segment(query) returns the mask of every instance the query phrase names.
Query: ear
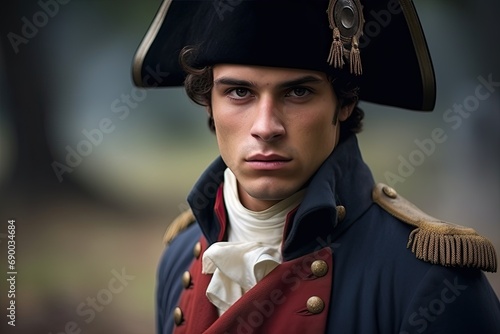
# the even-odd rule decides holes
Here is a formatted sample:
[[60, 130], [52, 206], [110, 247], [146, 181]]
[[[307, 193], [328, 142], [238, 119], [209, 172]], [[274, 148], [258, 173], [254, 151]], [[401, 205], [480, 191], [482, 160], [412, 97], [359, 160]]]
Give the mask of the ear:
[[352, 113], [355, 107], [356, 103], [355, 102], [351, 103], [340, 108], [338, 118], [341, 122], [346, 120]]

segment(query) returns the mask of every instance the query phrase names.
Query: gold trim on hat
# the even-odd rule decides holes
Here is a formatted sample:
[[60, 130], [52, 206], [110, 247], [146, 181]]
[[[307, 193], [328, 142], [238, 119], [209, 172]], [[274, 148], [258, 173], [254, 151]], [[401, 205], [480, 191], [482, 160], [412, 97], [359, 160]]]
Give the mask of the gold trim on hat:
[[414, 6], [412, 2], [408, 0], [400, 0], [400, 4], [409, 29], [419, 65], [422, 80], [423, 98], [421, 110], [424, 111], [432, 111], [434, 107], [435, 95], [435, 86], [434, 71], [424, 35]]
[[142, 87], [148, 86], [143, 82], [142, 72], [142, 68], [145, 57], [158, 33], [162, 25], [172, 1], [173, 0], [164, 0], [159, 10], [146, 34], [138, 48], [134, 57], [133, 62], [133, 66], [132, 73], [134, 82], [137, 86]]

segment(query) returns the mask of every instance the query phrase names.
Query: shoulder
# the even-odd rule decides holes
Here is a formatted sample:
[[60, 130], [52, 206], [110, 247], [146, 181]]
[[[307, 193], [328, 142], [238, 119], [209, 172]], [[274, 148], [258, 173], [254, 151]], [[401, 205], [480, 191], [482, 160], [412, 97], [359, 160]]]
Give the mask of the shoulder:
[[158, 333], [165, 333], [174, 327], [172, 314], [183, 289], [182, 282], [180, 278], [184, 272], [188, 269], [194, 258], [194, 250], [201, 237], [201, 231], [198, 225], [194, 223], [195, 221], [190, 212], [184, 212], [176, 218], [173, 222], [169, 224], [164, 236], [165, 248], [160, 257], [157, 270], [156, 295], [157, 323]]
[[186, 229], [195, 222], [195, 218], [191, 209], [188, 209], [183, 212], [174, 219], [168, 226], [164, 234], [163, 239], [163, 243], [166, 245], [170, 244], [177, 235]]
[[393, 188], [379, 182], [374, 188], [372, 192], [373, 201], [395, 218], [413, 228], [408, 237], [407, 247], [411, 249], [417, 258], [424, 261], [444, 266], [477, 268], [486, 271], [495, 272], [497, 268], [497, 262], [495, 250], [490, 241], [477, 233], [474, 229], [446, 222], [428, 215], [396, 192]]
[[158, 293], [161, 294], [164, 286], [165, 292], [175, 286], [180, 285], [180, 280], [178, 279], [189, 266], [194, 258], [193, 251], [201, 236], [201, 230], [198, 225], [194, 223], [194, 218], [192, 221], [190, 212], [184, 212], [173, 221], [168, 227], [164, 237], [165, 248], [162, 253], [159, 259], [157, 277], [158, 275]]
[[192, 214], [191, 209], [180, 214], [173, 222], [169, 224], [164, 236], [163, 241], [165, 245], [165, 249], [162, 254], [159, 262], [158, 271], [160, 282], [167, 282], [170, 278], [174, 279], [180, 275], [191, 262], [193, 259], [193, 249], [201, 236], [201, 231]]

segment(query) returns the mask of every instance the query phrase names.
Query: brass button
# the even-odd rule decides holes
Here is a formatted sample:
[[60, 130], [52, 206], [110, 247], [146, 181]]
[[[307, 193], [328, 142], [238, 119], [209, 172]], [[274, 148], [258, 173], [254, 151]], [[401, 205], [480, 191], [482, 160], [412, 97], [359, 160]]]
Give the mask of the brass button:
[[325, 305], [322, 299], [316, 296], [311, 296], [307, 301], [307, 307], [308, 311], [314, 314], [318, 314], [322, 312], [324, 308]]
[[194, 247], [193, 251], [194, 257], [198, 259], [201, 253], [201, 243], [199, 242], [198, 241]]
[[178, 326], [183, 323], [184, 317], [183, 319], [183, 314], [182, 310], [178, 307], [176, 307], [174, 311], [174, 323]]
[[340, 205], [336, 207], [338, 221], [340, 222], [341, 221], [345, 218], [346, 212], [346, 210], [344, 206]]
[[182, 277], [182, 283], [184, 288], [186, 289], [190, 287], [191, 283], [191, 275], [189, 271], [185, 271]]
[[384, 186], [382, 189], [383, 193], [390, 198], [395, 199], [397, 197], [397, 193], [393, 188], [388, 186]]
[[313, 274], [317, 277], [322, 277], [326, 275], [328, 271], [328, 267], [327, 263], [323, 260], [315, 260], [311, 265], [311, 270]]

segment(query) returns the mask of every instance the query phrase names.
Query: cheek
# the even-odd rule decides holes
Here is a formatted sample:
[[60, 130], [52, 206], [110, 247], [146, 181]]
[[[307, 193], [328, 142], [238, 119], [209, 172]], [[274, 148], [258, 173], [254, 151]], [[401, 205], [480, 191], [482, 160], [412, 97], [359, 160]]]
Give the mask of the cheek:
[[241, 142], [241, 130], [242, 126], [241, 121], [241, 117], [234, 117], [230, 112], [218, 113], [215, 108], [213, 114], [216, 129], [215, 133], [218, 145], [219, 151], [226, 164], [230, 165], [233, 159], [239, 151], [238, 146]]
[[[224, 135], [230, 134], [240, 127], [241, 127], [241, 113], [229, 104], [227, 102], [225, 98], [218, 96], [216, 97], [212, 97], [212, 114], [215, 124], [217, 131], [221, 130], [220, 131], [224, 133]], [[234, 131], [227, 131], [232, 129]]]
[[324, 125], [320, 125], [311, 130], [314, 135], [309, 134], [308, 142], [304, 148], [307, 156], [307, 160], [309, 160], [313, 166], [315, 168], [325, 160], [330, 154], [334, 150], [336, 138], [335, 133], [334, 126], [326, 127]]
[[324, 151], [331, 151], [335, 143], [336, 134], [339, 127], [333, 124], [333, 113], [325, 112], [326, 109], [319, 109], [317, 113], [305, 117], [298, 122], [299, 126], [298, 130], [301, 134], [302, 142], [312, 148], [309, 152], [311, 154], [320, 153]]

